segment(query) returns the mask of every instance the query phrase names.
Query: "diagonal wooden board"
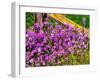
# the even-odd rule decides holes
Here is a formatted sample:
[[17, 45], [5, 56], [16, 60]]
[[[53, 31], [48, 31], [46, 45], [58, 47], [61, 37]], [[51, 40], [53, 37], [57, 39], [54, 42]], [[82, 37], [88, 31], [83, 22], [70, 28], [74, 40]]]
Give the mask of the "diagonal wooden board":
[[74, 26], [76, 28], [80, 28], [81, 29], [86, 33], [88, 33], [88, 38], [90, 34], [89, 33], [89, 29], [87, 29], [84, 27], [80, 25], [73, 21], [61, 14], [49, 14], [47, 15], [53, 18], [59, 22], [63, 24], [70, 24]]
[[[61, 14], [48, 14], [49, 16], [62, 23], [63, 24], [70, 24], [77, 28], [84, 28], [84, 27], [69, 19], [63, 15]], [[85, 29], [86, 29], [86, 28], [85, 27]]]

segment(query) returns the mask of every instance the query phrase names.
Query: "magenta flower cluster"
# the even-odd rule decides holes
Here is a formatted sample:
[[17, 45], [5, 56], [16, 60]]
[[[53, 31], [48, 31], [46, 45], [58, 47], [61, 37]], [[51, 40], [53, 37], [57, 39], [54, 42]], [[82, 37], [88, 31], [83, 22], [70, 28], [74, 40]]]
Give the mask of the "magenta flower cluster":
[[26, 67], [31, 67], [48, 66], [61, 65], [66, 64], [67, 58], [68, 60], [68, 55], [73, 54], [84, 54], [84, 50], [85, 51], [87, 47], [87, 43], [89, 42], [88, 34], [84, 33], [84, 31], [81, 31], [83, 30], [77, 28], [77, 29], [73, 27], [73, 26], [69, 24], [65, 25], [59, 24], [56, 22], [54, 27], [54, 25], [51, 24], [53, 23], [48, 23], [48, 21], [45, 21], [43, 24], [43, 26], [39, 26], [39, 24], [37, 23], [35, 23], [31, 30], [27, 30], [26, 33], [26, 55], [25, 53], [26, 57]]

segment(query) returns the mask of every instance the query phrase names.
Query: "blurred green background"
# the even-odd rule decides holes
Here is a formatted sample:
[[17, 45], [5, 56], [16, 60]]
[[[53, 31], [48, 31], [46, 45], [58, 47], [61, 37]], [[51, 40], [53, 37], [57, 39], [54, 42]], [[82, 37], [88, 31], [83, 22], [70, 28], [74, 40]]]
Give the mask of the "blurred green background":
[[[90, 26], [90, 16], [89, 15], [85, 15], [73, 14], [64, 14], [66, 17], [74, 21], [78, 24], [83, 26], [82, 22], [83, 18], [83, 16], [86, 20], [86, 26], [84, 27], [89, 28]], [[33, 26], [34, 22], [34, 20], [33, 13], [31, 12], [26, 12], [26, 28], [28, 28], [32, 26]], [[56, 20], [50, 17], [49, 22], [52, 22], [53, 25], [55, 25]]]
[[33, 26], [34, 22], [35, 17], [34, 19], [33, 14], [32, 12], [26, 12], [26, 28], [28, 28], [32, 26]]
[[65, 14], [66, 17], [74, 21], [78, 24], [83, 26], [82, 21], [83, 18], [86, 18], [86, 24], [85, 28], [89, 28], [90, 26], [90, 16], [88, 15], [80, 15], [76, 14], [78, 15], [74, 14]]

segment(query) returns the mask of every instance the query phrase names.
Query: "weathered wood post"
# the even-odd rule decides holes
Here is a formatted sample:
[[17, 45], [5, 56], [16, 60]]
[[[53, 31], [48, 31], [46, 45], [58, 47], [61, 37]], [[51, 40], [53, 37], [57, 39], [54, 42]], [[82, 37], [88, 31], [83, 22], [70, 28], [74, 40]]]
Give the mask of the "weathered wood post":
[[86, 27], [86, 18], [84, 16], [82, 19], [82, 23], [83, 27]]
[[32, 15], [36, 16], [35, 17], [35, 23], [38, 23], [40, 27], [40, 30], [43, 25], [43, 22], [42, 13], [36, 13]]

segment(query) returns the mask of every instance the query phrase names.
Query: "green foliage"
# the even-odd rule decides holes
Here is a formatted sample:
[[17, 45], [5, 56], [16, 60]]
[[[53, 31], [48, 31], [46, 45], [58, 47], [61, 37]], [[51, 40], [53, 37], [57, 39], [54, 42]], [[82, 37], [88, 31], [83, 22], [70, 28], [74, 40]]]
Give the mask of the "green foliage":
[[51, 22], [53, 26], [54, 29], [56, 20], [50, 17], [49, 22], [48, 20], [49, 24]]
[[90, 26], [90, 16], [88, 15], [77, 15], [69, 14], [65, 14], [66, 17], [74, 21], [78, 24], [83, 25], [82, 22], [83, 17], [87, 18], [86, 19], [86, 28], [89, 28]]
[[33, 13], [29, 12], [26, 12], [26, 28], [27, 28], [31, 27], [34, 23], [34, 20]]
[[70, 65], [74, 65], [85, 64], [89, 64], [91, 62], [89, 61], [90, 59], [89, 51], [85, 51], [87, 52], [83, 55], [82, 56], [77, 54], [70, 54], [68, 57], [68, 59], [67, 64]]

